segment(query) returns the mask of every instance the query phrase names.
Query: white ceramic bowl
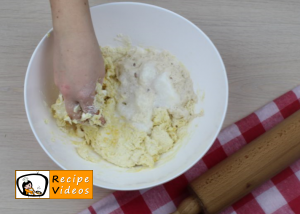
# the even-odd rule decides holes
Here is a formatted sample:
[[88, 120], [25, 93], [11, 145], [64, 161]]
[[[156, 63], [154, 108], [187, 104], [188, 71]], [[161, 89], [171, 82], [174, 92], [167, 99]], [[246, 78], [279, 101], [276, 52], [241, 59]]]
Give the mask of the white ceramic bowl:
[[[138, 3], [110, 3], [91, 8], [91, 12], [94, 26], [98, 41], [101, 46], [117, 46], [121, 44], [114, 39], [119, 33], [129, 36], [132, 41], [133, 45], [151, 46], [169, 51], [182, 61], [190, 72], [194, 85], [194, 90], [199, 96], [199, 103], [197, 109], [204, 108], [204, 116], [195, 120], [189, 128], [190, 136], [181, 143], [177, 144], [174, 149], [165, 154], [157, 164], [155, 168], [138, 171], [123, 169], [103, 161], [96, 163], [87, 162], [78, 156], [74, 147], [69, 138], [60, 131], [51, 115], [49, 108], [56, 100], [58, 91], [53, 81], [52, 62], [52, 51], [53, 35], [45, 35], [35, 50], [30, 60], [25, 80], [25, 107], [30, 126], [38, 142], [51, 159], [62, 168], [71, 170], [80, 169], [94, 169], [94, 185], [110, 189], [123, 190], [131, 190], [147, 188], [166, 182], [180, 175], [191, 167], [208, 151], [220, 130], [226, 113], [228, 97], [228, 85], [225, 67], [217, 50], [208, 37], [196, 26], [188, 20], [173, 12], [156, 6]], [[205, 99], [201, 102], [203, 91], [205, 92]], [[49, 120], [48, 125], [43, 121]]]

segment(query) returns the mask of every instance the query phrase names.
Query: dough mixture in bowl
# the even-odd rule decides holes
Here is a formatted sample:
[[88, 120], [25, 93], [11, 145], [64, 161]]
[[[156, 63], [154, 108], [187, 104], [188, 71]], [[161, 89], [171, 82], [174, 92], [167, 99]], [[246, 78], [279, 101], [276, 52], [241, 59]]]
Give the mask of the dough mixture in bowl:
[[[102, 85], [98, 83], [94, 103], [97, 112], [96, 116], [88, 113], [83, 113], [80, 121], [70, 119], [66, 112], [62, 95], [60, 94], [55, 104], [52, 105], [52, 111], [58, 125], [70, 135], [77, 136], [83, 140], [77, 144], [77, 151], [80, 156], [89, 161], [99, 161], [99, 157], [91, 155], [90, 148], [104, 159], [116, 165], [123, 167], [129, 167], [140, 166], [153, 167], [162, 154], [171, 149], [175, 143], [186, 135], [189, 122], [200, 114], [195, 114], [194, 109], [197, 100], [189, 73], [182, 63], [167, 51], [128, 46], [115, 48], [109, 47], [101, 48], [105, 62], [106, 70], [106, 75]], [[78, 111], [79, 107], [73, 110]]]

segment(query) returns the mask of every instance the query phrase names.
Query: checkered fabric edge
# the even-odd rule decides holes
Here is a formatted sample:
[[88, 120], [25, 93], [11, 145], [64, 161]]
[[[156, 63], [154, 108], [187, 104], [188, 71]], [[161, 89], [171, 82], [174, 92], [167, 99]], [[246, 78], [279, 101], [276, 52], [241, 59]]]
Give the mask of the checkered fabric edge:
[[[240, 149], [245, 145], [270, 129], [295, 112], [300, 109], [300, 85], [294, 89], [288, 92], [251, 114], [237, 122], [222, 130], [219, 134], [213, 145], [204, 157], [185, 173], [171, 181], [166, 183], [149, 189], [137, 191], [117, 191], [102, 199], [81, 212], [79, 214], [168, 214], [174, 211], [181, 201], [188, 196], [187, 187], [188, 183], [209, 169]], [[292, 165], [234, 204], [222, 212], [222, 214], [285, 214], [300, 213], [300, 159]]]

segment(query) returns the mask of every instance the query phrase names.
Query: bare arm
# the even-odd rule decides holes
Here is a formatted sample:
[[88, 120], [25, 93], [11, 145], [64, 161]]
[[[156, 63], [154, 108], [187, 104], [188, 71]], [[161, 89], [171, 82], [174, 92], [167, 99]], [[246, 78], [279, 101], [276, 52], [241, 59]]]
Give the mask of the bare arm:
[[79, 104], [84, 112], [94, 113], [92, 106], [96, 83], [98, 79], [103, 80], [105, 73], [104, 63], [101, 53], [94, 31], [91, 19], [88, 1], [86, 0], [50, 0], [51, 5], [54, 34], [54, 52], [53, 61], [54, 77], [55, 83], [58, 87], [64, 98], [67, 112], [71, 118], [77, 119], [80, 118], [81, 112], [75, 113], [73, 110], [76, 105]]
[[92, 24], [88, 2], [87, 0], [50, 0], [52, 15], [53, 25], [55, 34], [59, 35], [61, 37], [69, 37], [73, 34], [83, 35], [87, 36], [94, 37], [94, 30]]

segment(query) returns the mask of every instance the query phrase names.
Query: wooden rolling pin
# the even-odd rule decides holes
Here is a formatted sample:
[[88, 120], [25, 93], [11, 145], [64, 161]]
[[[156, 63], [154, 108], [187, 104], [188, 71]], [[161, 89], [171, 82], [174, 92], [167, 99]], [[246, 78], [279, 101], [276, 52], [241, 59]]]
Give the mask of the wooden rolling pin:
[[300, 158], [300, 110], [286, 119], [278, 125], [265, 133], [222, 162], [215, 166], [199, 177], [194, 180], [190, 185], [192, 195], [183, 201], [178, 208], [173, 214], [196, 214], [200, 213], [209, 214], [213, 214], [218, 213], [238, 200], [266, 181], [274, 176]]

